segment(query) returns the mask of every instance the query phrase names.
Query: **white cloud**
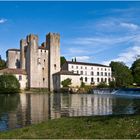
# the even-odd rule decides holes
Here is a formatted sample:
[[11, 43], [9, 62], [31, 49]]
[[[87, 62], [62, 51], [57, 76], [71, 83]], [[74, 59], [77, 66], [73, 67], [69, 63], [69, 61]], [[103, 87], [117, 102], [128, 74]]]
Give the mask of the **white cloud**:
[[138, 25], [131, 23], [127, 23], [124, 22], [120, 23], [120, 27], [121, 26], [129, 29], [136, 30], [140, 27]]
[[8, 19], [1, 18], [0, 20], [0, 24], [2, 24], [6, 22], [7, 20]]
[[0, 19], [0, 24], [2, 24], [6, 22], [8, 20], [6, 19]]
[[135, 46], [131, 47], [127, 49], [123, 52], [119, 54], [117, 58], [106, 61], [103, 61], [102, 63], [107, 65], [112, 61], [120, 61], [125, 63], [126, 65], [131, 66], [131, 65], [133, 62], [134, 61], [135, 61], [137, 56], [140, 55], [140, 46]]

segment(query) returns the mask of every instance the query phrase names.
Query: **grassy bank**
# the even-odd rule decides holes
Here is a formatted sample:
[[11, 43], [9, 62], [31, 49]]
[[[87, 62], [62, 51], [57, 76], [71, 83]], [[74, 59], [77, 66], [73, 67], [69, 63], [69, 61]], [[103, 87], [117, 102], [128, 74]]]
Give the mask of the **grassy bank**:
[[124, 115], [122, 116], [107, 116], [99, 117], [101, 116], [93, 117], [87, 117], [67, 118], [63, 118], [54, 120], [50, 120], [46, 122], [41, 123], [41, 124], [34, 125], [27, 127], [10, 131], [6, 132], [1, 132], [0, 134], [0, 138], [27, 138], [55, 138], [65, 138], [63, 139], [70, 138], [75, 139], [82, 138], [86, 139], [88, 138], [92, 138], [90, 139], [97, 138], [140, 138], [140, 115], [132, 115], [126, 116], [128, 115]]

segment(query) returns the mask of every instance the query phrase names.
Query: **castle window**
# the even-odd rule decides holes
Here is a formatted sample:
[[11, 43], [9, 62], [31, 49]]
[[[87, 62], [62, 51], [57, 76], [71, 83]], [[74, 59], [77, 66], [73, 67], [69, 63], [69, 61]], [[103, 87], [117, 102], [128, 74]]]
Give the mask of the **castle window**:
[[107, 82], [107, 78], [105, 78], [105, 82]]
[[101, 82], [103, 82], [103, 78], [101, 78]]
[[91, 81], [92, 82], [94, 82], [94, 78], [92, 76]]
[[87, 75], [87, 71], [85, 71], [85, 75]]
[[101, 76], [103, 76], [103, 72], [101, 72]]
[[45, 78], [43, 78], [43, 81], [45, 81]]
[[83, 75], [83, 71], [81, 71], [80, 74]]
[[70, 67], [73, 68], [73, 66]]
[[107, 72], [105, 72], [105, 76], [107, 76]]
[[76, 66], [76, 69], [78, 69], [78, 66]]
[[106, 67], [105, 70], [106, 72]]
[[80, 77], [80, 81], [83, 81], [83, 77]]
[[56, 71], [56, 64], [54, 64], [54, 67]]
[[94, 73], [95, 72], [91, 71], [91, 75], [94, 75]]
[[19, 76], [19, 81], [23, 80], [22, 79], [22, 76], [20, 74]]
[[44, 61], [45, 63], [45, 58]]
[[87, 69], [87, 67], [84, 68]]
[[44, 67], [41, 69], [44, 70]]
[[87, 82], [87, 77], [85, 77], [85, 82]]
[[42, 53], [42, 50], [41, 51]]
[[93, 67], [90, 68], [93, 70]]
[[99, 76], [99, 72], [97, 72], [98, 77]]
[[101, 79], [97, 78], [97, 82], [100, 82], [100, 80]]
[[83, 68], [81, 65], [81, 70]]

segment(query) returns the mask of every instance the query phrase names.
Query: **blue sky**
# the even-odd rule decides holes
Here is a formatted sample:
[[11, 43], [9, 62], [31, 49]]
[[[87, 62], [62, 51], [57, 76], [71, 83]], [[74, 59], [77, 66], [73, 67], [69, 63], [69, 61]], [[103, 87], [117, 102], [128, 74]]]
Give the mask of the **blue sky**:
[[66, 57], [67, 60], [71, 60], [73, 57], [77, 57], [77, 61], [83, 61], [97, 63], [108, 64], [112, 61], [121, 61], [125, 62], [129, 67], [135, 59], [137, 55], [140, 55], [140, 2], [88, 2], [70, 2], [0, 2], [0, 53], [4, 59], [6, 57], [5, 53], [8, 48], [19, 48], [19, 42], [21, 38], [25, 38], [29, 33], [38, 34], [40, 45], [45, 39], [45, 35], [49, 32], [59, 32], [61, 36], [61, 55]]

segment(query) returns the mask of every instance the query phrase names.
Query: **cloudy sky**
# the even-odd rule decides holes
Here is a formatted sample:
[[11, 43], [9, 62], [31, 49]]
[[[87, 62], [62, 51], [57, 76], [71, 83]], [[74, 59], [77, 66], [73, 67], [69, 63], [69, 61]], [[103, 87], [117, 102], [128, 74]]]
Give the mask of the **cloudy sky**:
[[8, 48], [19, 48], [19, 40], [26, 37], [26, 35], [31, 33], [38, 34], [39, 38], [39, 44], [45, 40], [45, 35], [49, 32], [59, 32], [61, 36], [61, 55], [65, 56], [67, 60], [71, 60], [73, 57], [77, 57], [77, 61], [83, 61], [97, 63], [108, 64], [112, 61], [122, 61], [131, 67], [132, 62], [135, 60], [137, 55], [140, 55], [140, 2], [0, 2], [0, 54], [4, 58], [6, 58], [5, 53]]

